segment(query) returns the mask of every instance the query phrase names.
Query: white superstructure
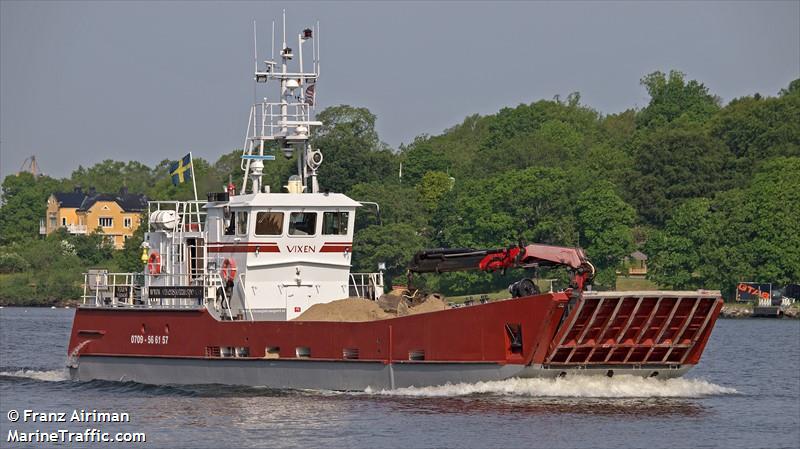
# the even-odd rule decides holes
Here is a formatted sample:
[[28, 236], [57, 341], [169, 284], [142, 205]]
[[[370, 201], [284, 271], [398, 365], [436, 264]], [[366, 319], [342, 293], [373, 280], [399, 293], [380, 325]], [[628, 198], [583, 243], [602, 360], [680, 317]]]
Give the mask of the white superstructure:
[[[241, 194], [236, 195], [233, 184], [224, 192], [209, 194], [208, 201], [156, 201], [149, 204], [149, 221], [144, 245], [147, 264], [144, 275], [94, 272], [87, 276], [85, 299], [100, 306], [112, 305], [154, 307], [207, 307], [223, 319], [242, 320], [283, 320], [295, 318], [313, 305], [353, 296], [375, 298], [383, 292], [382, 273], [350, 273], [356, 210], [361, 204], [340, 193], [320, 193], [316, 172], [323, 160], [322, 152], [309, 144], [311, 129], [323, 123], [312, 120], [319, 69], [318, 25], [303, 30], [297, 37], [297, 51], [287, 46], [284, 15], [283, 44], [279, 52], [280, 63], [273, 58], [255, 66], [255, 85], [277, 84], [278, 95], [274, 101], [266, 97], [252, 106], [242, 158], [243, 180]], [[288, 180], [283, 192], [272, 192], [262, 181], [263, 164], [277, 157], [297, 158], [297, 173]], [[304, 47], [310, 46], [312, 72], [305, 72], [303, 65]], [[296, 71], [290, 71], [291, 61], [296, 58]]]

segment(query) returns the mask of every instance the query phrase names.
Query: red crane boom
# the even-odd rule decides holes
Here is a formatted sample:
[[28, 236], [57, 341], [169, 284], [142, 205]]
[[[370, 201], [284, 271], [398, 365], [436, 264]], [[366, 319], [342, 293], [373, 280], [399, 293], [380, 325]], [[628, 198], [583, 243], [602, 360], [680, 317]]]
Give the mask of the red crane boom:
[[413, 273], [437, 273], [458, 271], [477, 270], [489, 272], [511, 268], [529, 268], [562, 266], [566, 267], [570, 273], [571, 287], [581, 290], [594, 279], [595, 268], [589, 261], [581, 248], [573, 247], [563, 247], [539, 244], [531, 244], [524, 246], [514, 246], [502, 249], [473, 249], [469, 248], [455, 249], [433, 249], [421, 251], [414, 255], [408, 270]]

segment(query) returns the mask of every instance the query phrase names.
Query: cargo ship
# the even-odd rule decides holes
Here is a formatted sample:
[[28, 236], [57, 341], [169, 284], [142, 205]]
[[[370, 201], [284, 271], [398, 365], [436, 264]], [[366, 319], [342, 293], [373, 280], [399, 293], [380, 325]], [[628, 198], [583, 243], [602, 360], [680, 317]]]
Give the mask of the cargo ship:
[[[375, 301], [384, 293], [383, 273], [352, 273], [351, 266], [356, 210], [364, 204], [343, 194], [321, 190], [316, 176], [324, 154], [310, 143], [311, 130], [323, 124], [313, 119], [319, 67], [318, 24], [298, 33], [296, 51], [287, 45], [284, 14], [282, 44], [276, 57], [255, 66], [255, 85], [277, 86], [276, 98], [252, 105], [241, 163], [243, 178], [238, 194], [233, 184], [201, 200], [148, 202], [142, 273], [113, 273], [94, 269], [85, 275], [83, 302], [76, 310], [66, 359], [71, 378], [82, 381], [97, 379], [158, 384], [225, 384], [297, 389], [359, 390], [498, 380], [516, 377], [556, 377], [582, 373], [609, 376], [624, 374], [662, 378], [681, 376], [699, 361], [723, 304], [718, 291], [591, 292], [594, 269], [580, 248], [520, 244], [502, 249], [422, 249], [409, 264], [409, 273], [437, 273], [471, 269], [488, 271], [563, 266], [570, 274], [569, 289], [542, 293], [529, 278], [512, 284], [508, 299], [420, 314], [360, 322], [297, 320], [310, 307], [353, 296]], [[283, 156], [297, 159], [297, 174], [289, 177], [284, 192], [274, 192], [262, 181], [264, 164]], [[303, 48], [312, 68], [304, 70]]]

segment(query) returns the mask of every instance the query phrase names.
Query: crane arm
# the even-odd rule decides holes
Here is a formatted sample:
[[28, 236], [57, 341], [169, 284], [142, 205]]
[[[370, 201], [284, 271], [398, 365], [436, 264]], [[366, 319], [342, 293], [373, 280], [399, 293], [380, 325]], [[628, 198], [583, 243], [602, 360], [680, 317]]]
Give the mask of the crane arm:
[[523, 268], [564, 266], [569, 270], [572, 286], [580, 290], [593, 280], [595, 272], [594, 266], [588, 261], [582, 248], [572, 247], [563, 247], [539, 244], [532, 244], [524, 246], [513, 246], [503, 249], [473, 249], [469, 248], [453, 249], [433, 249], [421, 251], [415, 254], [409, 267], [409, 271], [413, 273], [437, 273], [458, 271], [477, 270], [490, 272], [510, 268]]

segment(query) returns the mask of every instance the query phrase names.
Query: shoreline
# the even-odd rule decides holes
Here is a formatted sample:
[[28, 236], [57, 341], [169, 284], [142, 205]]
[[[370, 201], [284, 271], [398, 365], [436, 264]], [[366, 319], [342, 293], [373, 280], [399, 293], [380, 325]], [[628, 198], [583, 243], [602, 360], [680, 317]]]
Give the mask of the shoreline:
[[771, 317], [752, 316], [754, 308], [753, 304], [731, 303], [725, 302], [720, 313], [720, 319], [795, 319], [800, 319], [800, 307], [795, 305], [780, 309], [782, 312], [781, 316]]

